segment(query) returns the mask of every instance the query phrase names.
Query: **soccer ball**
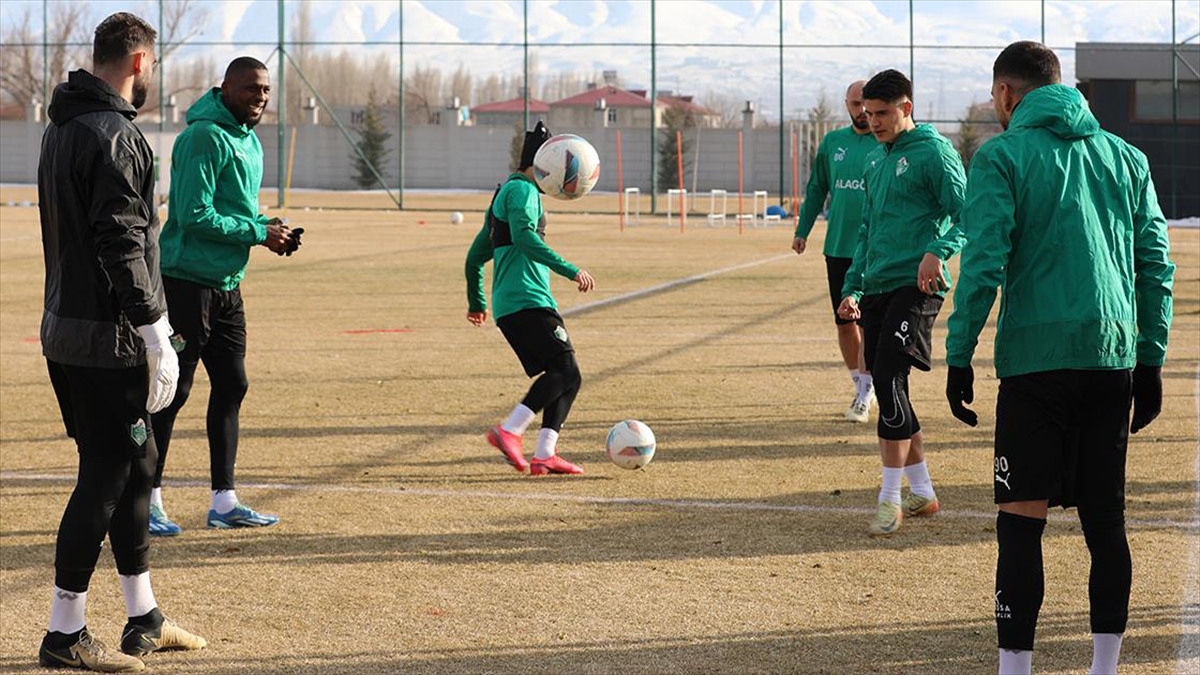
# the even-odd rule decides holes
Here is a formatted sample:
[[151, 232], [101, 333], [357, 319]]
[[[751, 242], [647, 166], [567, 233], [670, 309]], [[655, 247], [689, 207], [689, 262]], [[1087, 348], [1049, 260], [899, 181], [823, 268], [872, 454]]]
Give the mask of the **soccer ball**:
[[544, 193], [556, 199], [569, 200], [577, 199], [588, 193], [597, 183], [600, 173], [600, 162], [597, 152], [591, 144], [581, 137], [570, 134], [561, 134], [550, 138], [540, 148], [534, 157], [533, 171], [536, 182]]
[[608, 434], [606, 442], [606, 451], [610, 460], [619, 467], [632, 470], [644, 467], [652, 460], [656, 449], [656, 439], [651, 429], [643, 423], [635, 420], [625, 420], [613, 426]]
[[462, 223], [464, 219], [463, 213], [455, 211], [450, 214], [450, 220], [451, 224], [457, 225]]

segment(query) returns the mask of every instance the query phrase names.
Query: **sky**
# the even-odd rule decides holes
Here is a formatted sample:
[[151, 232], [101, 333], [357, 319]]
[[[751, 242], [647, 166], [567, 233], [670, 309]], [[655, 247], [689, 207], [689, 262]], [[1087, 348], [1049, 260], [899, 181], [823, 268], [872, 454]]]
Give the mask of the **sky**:
[[[971, 102], [987, 102], [991, 63], [1005, 44], [1022, 39], [1043, 40], [1042, 11], [1045, 15], [1045, 42], [1059, 53], [1066, 83], [1073, 84], [1076, 42], [1171, 42], [1173, 9], [1177, 41], [1200, 33], [1200, 4], [1192, 0], [1046, 0], [914, 0], [911, 27], [908, 0], [783, 0], [783, 114], [791, 118], [814, 105], [822, 95], [837, 108], [847, 83], [886, 68], [897, 68], [913, 77], [918, 118], [957, 119]], [[658, 89], [695, 95], [700, 102], [711, 91], [736, 101], [752, 100], [763, 117], [777, 120], [780, 112], [780, 3], [774, 0], [660, 0], [652, 6], [648, 0], [529, 0], [529, 41], [542, 75], [568, 70], [587, 74], [616, 69], [623, 87], [649, 90], [653, 73]], [[318, 49], [350, 49], [397, 63], [402, 30], [405, 65], [437, 66], [447, 75], [462, 65], [476, 78], [522, 71], [522, 0], [402, 0], [367, 0], [308, 0], [318, 41], [332, 43]], [[275, 0], [192, 0], [206, 16], [195, 46], [182, 49], [177, 58], [185, 59], [203, 53], [220, 63], [243, 53], [266, 59], [277, 41], [279, 3]], [[157, 26], [158, 0], [125, 1], [95, 0], [88, 3], [93, 24], [113, 11], [133, 11]], [[0, 26], [7, 28], [28, 10], [40, 29], [42, 0], [5, 0], [0, 3]], [[289, 32], [300, 2], [284, 2], [285, 24]], [[911, 29], [914, 39], [911, 73], [908, 43]], [[652, 17], [658, 49], [651, 51]]]

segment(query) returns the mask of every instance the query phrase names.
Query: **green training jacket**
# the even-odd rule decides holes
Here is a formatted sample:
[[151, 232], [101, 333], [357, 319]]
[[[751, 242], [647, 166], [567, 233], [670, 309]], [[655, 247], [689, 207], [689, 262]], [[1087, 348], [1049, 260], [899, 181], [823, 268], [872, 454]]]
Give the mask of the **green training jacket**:
[[485, 223], [473, 241], [466, 257], [465, 270], [469, 311], [476, 312], [487, 310], [487, 303], [483, 288], [483, 268], [488, 261], [494, 259], [492, 286], [493, 314], [496, 319], [527, 309], [546, 308], [557, 310], [557, 304], [550, 290], [550, 270], [569, 279], [574, 279], [580, 269], [566, 261], [544, 242], [545, 219], [540, 195], [534, 181], [520, 172], [514, 172], [498, 190], [485, 217]]
[[823, 138], [813, 161], [811, 174], [806, 186], [805, 195], [794, 236], [807, 239], [828, 195], [832, 195], [830, 202], [823, 252], [828, 257], [851, 258], [855, 251], [863, 204], [863, 172], [867, 155], [879, 145], [872, 133], [858, 134], [851, 125], [830, 132]]
[[187, 112], [188, 126], [177, 138], [173, 146], [168, 216], [160, 238], [163, 275], [195, 282], [218, 290], [230, 290], [238, 286], [244, 276], [251, 246], [265, 242], [267, 217], [258, 213], [263, 166], [263, 155], [260, 141], [250, 128], [238, 123], [222, 102], [220, 88], [214, 88], [199, 99]]
[[1059, 369], [1127, 369], [1139, 362], [1155, 367], [1163, 364], [1172, 316], [1173, 263], [1169, 259], [1168, 233], [1143, 152], [1101, 129], [1078, 90], [1062, 85], [1049, 85], [1029, 92], [1017, 106], [1007, 131], [987, 141], [973, 157], [963, 216], [968, 242], [964, 248], [954, 310], [948, 321], [947, 363], [968, 367], [999, 287], [1003, 290], [995, 338], [995, 370], [999, 378]]
[[951, 142], [926, 123], [899, 136], [892, 144], [880, 144], [867, 156], [864, 174], [865, 196], [862, 218], [852, 264], [846, 276], [841, 296], [855, 298], [889, 292], [905, 286], [916, 286], [919, 265], [925, 253], [932, 253], [942, 260], [943, 275], [949, 281], [950, 275], [945, 262], [962, 248], [964, 237], [959, 221], [966, 181], [961, 159]]

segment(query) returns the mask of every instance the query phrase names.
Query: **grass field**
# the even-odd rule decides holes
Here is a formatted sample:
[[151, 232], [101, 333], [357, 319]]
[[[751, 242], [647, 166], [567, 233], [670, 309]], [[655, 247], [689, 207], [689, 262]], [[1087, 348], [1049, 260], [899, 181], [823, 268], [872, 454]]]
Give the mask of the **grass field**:
[[[996, 391], [989, 328], [976, 361], [978, 428], [953, 421], [944, 402], [944, 310], [934, 334], [938, 367], [911, 380], [943, 514], [909, 522], [887, 540], [866, 537], [881, 473], [873, 426], [841, 421], [852, 394], [835, 343], [818, 239], [802, 258], [789, 253], [789, 228], [708, 228], [696, 217], [685, 235], [658, 220], [618, 233], [615, 215], [549, 214], [548, 243], [597, 277], [597, 291], [582, 296], [563, 278], [553, 282], [584, 373], [583, 387], [561, 441], [562, 453], [586, 468], [582, 477], [531, 478], [512, 471], [482, 438], [529, 386], [495, 325], [477, 329], [466, 322], [462, 262], [488, 195], [420, 197], [420, 211], [316, 210], [360, 206], [365, 198], [344, 195], [311, 200], [286, 214], [306, 231], [304, 248], [288, 259], [256, 249], [243, 287], [249, 326], [249, 392], [242, 410], [237, 493], [253, 507], [282, 516], [277, 528], [230, 532], [206, 530], [208, 459], [203, 423], [208, 380], [201, 374], [176, 427], [164, 492], [168, 510], [186, 530], [180, 538], [152, 541], [155, 594], [167, 615], [210, 640], [203, 652], [149, 655], [146, 663], [157, 673], [995, 673], [992, 575], [995, 557], [991, 446]], [[0, 672], [37, 672], [36, 649], [48, 615], [56, 527], [72, 485], [77, 457], [62, 428], [37, 341], [42, 293], [42, 261], [36, 209], [0, 206]], [[1175, 325], [1166, 368], [1164, 415], [1130, 443], [1128, 509], [1135, 578], [1122, 670], [1129, 675], [1198, 671], [1197, 374], [1200, 357], [1200, 230], [1171, 231], [1177, 266]], [[1090, 660], [1085, 546], [1074, 512], [1053, 512], [1045, 537], [1047, 589], [1034, 662], [1038, 673], [1084, 673]], [[623, 472], [603, 458], [603, 436], [612, 423], [632, 416], [653, 426], [659, 454], [645, 471]], [[111, 557], [105, 550], [89, 593], [89, 626], [112, 645], [126, 619]], [[727, 270], [622, 301], [622, 295], [719, 270]], [[467, 225], [450, 226], [446, 210], [467, 211]], [[7, 187], [0, 203], [22, 197]]]

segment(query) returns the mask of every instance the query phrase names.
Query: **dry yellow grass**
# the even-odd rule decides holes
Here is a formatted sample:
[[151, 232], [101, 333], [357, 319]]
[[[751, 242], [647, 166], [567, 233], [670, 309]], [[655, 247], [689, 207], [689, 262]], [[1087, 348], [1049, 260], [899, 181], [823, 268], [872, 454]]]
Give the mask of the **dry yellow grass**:
[[[243, 407], [238, 494], [253, 506], [283, 517], [272, 530], [206, 531], [208, 461], [202, 425], [208, 380], [202, 376], [179, 421], [167, 473], [166, 506], [186, 531], [180, 538], [152, 542], [155, 593], [167, 614], [210, 640], [202, 653], [151, 655], [146, 662], [159, 673], [994, 673], [992, 580], [995, 551], [990, 448], [996, 380], [989, 372], [990, 331], [977, 364], [980, 428], [970, 430], [951, 419], [943, 400], [944, 367], [913, 377], [913, 398], [928, 434], [931, 469], [946, 512], [936, 518], [910, 521], [890, 540], [870, 540], [864, 532], [880, 478], [873, 426], [840, 421], [851, 392], [835, 346], [818, 241], [809, 255], [788, 257], [788, 228], [724, 229], [641, 226], [618, 234], [615, 215], [550, 214], [549, 242], [597, 277], [598, 291], [583, 296], [561, 278], [554, 285], [564, 311], [666, 282], [745, 263], [757, 264], [566, 318], [584, 374], [583, 388], [562, 439], [563, 453], [586, 468], [586, 476], [536, 479], [512, 472], [481, 437], [525, 391], [528, 382], [498, 331], [466, 323], [461, 263], [488, 195], [410, 197], [431, 211], [353, 211], [292, 208], [292, 224], [306, 227], [305, 246], [291, 259], [256, 250], [244, 288], [249, 324], [251, 389]], [[32, 672], [49, 605], [55, 535], [77, 460], [64, 436], [37, 344], [43, 269], [35, 209], [0, 208], [0, 672]], [[1128, 487], [1135, 580], [1123, 673], [1174, 673], [1185, 623], [1194, 641], [1196, 555], [1196, 376], [1200, 345], [1200, 231], [1172, 231], [1178, 293], [1163, 416], [1131, 443]], [[1045, 539], [1047, 590], [1036, 659], [1040, 673], [1083, 672], [1090, 658], [1085, 547], [1073, 512], [1052, 516]], [[628, 416], [645, 420], [659, 435], [658, 457], [645, 471], [624, 472], [604, 460], [601, 443], [609, 425]], [[110, 556], [104, 552], [89, 595], [89, 625], [112, 643], [125, 619]], [[362, 206], [362, 196], [325, 196], [320, 206]], [[450, 226], [448, 210], [464, 210], [469, 224]], [[940, 355], [947, 305], [934, 338]]]

